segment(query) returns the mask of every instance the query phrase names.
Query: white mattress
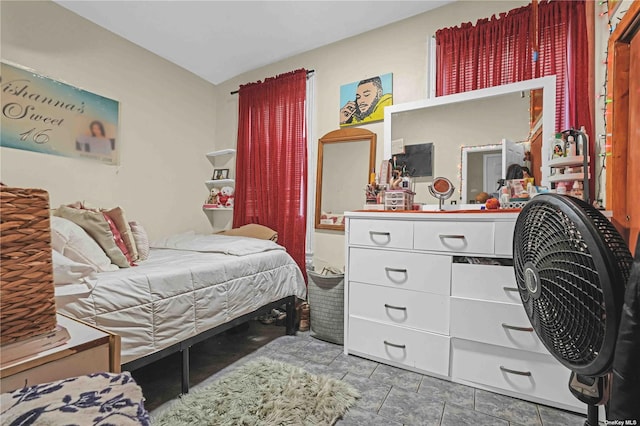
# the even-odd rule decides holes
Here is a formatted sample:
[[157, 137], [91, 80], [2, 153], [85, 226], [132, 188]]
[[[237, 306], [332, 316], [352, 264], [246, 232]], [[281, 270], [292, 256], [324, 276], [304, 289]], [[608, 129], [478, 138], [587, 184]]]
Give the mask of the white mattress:
[[301, 272], [291, 257], [283, 250], [272, 247], [265, 243], [265, 247], [253, 249], [254, 253], [239, 256], [213, 252], [193, 251], [194, 247], [185, 250], [167, 249], [152, 249], [149, 259], [135, 267], [97, 274], [95, 286], [90, 293], [82, 295], [57, 297], [57, 308], [60, 312], [96, 325], [120, 335], [122, 339], [122, 364], [155, 352], [257, 309], [262, 306], [290, 295], [305, 299], [306, 289]]

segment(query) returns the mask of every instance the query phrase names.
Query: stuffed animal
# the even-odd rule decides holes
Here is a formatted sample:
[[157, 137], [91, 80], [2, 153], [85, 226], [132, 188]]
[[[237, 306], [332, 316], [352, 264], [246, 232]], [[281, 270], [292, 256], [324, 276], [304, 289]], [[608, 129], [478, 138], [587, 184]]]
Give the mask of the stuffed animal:
[[206, 204], [210, 204], [217, 205], [219, 201], [219, 195], [220, 191], [219, 189], [214, 187], [215, 188], [211, 188], [209, 197], [208, 198]]
[[235, 188], [228, 186], [226, 186], [221, 188], [219, 196], [219, 204], [224, 207], [233, 207], [234, 189]]

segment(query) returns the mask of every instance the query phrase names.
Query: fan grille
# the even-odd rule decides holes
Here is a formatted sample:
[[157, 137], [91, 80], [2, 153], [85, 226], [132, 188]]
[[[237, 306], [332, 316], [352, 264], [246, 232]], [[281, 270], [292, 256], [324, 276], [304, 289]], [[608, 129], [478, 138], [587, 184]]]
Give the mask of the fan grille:
[[[603, 347], [611, 337], [607, 335], [613, 328], [607, 322], [613, 320], [617, 328], [617, 316], [608, 319], [607, 301], [612, 293], [607, 289], [613, 284], [623, 289], [629, 274], [632, 260], [625, 243], [610, 222], [601, 214], [586, 203], [567, 197], [539, 196], [528, 204], [519, 217], [514, 237], [514, 263], [519, 290], [524, 307], [536, 332], [548, 349], [567, 366], [576, 369], [591, 367], [602, 353]], [[621, 273], [610, 284], [611, 278], [608, 270], [601, 266], [612, 260], [616, 264], [610, 270], [617, 270]], [[535, 274], [538, 289], [527, 288], [527, 277], [530, 282]], [[608, 254], [602, 250], [610, 250]]]

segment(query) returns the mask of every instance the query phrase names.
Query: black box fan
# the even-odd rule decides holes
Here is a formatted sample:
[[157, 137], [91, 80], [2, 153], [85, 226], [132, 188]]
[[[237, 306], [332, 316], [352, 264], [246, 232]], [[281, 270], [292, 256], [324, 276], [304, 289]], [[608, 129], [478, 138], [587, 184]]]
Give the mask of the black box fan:
[[[610, 393], [612, 368], [617, 349], [617, 342], [623, 306], [633, 302], [625, 299], [625, 289], [630, 276], [633, 260], [627, 245], [608, 219], [597, 210], [579, 199], [553, 194], [541, 194], [528, 202], [518, 217], [514, 233], [513, 246], [515, 274], [520, 296], [527, 315], [537, 335], [548, 350], [556, 359], [572, 371], [568, 388], [578, 399], [588, 405], [586, 426], [598, 425], [598, 405], [606, 404]], [[637, 343], [626, 346], [638, 348], [640, 329], [636, 319], [636, 331], [629, 333]], [[640, 377], [636, 377], [635, 394], [632, 398], [640, 406]], [[640, 352], [625, 354], [628, 359], [640, 364]]]

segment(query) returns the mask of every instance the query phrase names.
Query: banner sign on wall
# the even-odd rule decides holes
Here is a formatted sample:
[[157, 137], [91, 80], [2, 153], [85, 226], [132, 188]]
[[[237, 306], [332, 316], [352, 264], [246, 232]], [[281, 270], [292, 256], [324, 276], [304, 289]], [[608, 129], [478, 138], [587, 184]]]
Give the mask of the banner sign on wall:
[[3, 62], [0, 71], [1, 121], [0, 146], [68, 157], [80, 157], [115, 165], [119, 162], [118, 120], [119, 116], [119, 102], [106, 98]]

